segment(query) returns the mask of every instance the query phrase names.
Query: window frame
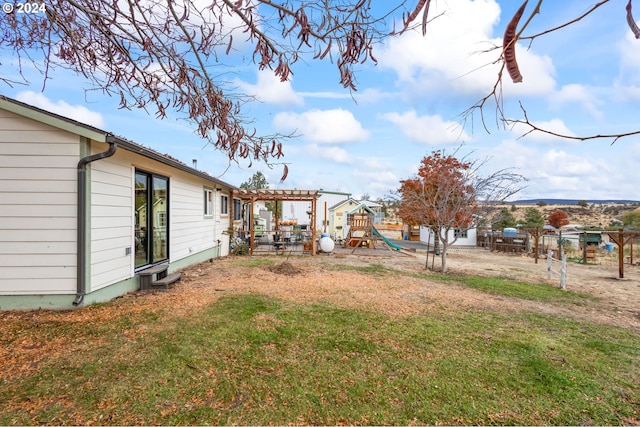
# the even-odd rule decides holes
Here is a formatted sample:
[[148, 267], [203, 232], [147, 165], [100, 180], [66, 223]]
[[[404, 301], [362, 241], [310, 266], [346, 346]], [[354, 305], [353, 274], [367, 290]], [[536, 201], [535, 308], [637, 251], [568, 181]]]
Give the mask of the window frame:
[[233, 221], [241, 221], [242, 219], [242, 200], [240, 199], [234, 198], [233, 201]]
[[204, 206], [203, 213], [204, 217], [210, 218], [214, 216], [214, 190], [210, 188], [206, 187], [203, 190], [204, 199], [203, 197]]
[[229, 212], [229, 206], [228, 199], [229, 201], [229, 196], [225, 194], [221, 194], [220, 197], [220, 215], [223, 216], [228, 216]]
[[454, 231], [454, 238], [468, 238], [468, 229], [455, 228]]

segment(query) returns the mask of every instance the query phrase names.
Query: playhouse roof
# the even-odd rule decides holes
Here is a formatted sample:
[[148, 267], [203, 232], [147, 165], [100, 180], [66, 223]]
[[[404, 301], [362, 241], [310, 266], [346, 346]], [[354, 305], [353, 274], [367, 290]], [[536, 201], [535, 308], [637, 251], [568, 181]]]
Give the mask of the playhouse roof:
[[375, 213], [371, 208], [370, 206], [365, 203], [361, 203], [352, 209], [353, 210], [348, 211], [348, 214], [352, 214], [362, 209], [366, 210], [369, 213], [373, 215], [375, 215]]

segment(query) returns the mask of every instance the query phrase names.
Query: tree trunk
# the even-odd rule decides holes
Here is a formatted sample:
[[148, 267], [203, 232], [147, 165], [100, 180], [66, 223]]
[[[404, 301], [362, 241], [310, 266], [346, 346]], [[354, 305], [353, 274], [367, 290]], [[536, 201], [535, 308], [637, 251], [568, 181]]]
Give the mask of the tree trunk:
[[438, 229], [433, 228], [432, 229], [434, 236], [434, 249], [433, 253], [431, 270], [433, 271], [434, 269], [434, 263], [436, 254], [439, 253], [439, 234], [437, 230]]
[[443, 240], [441, 255], [441, 271], [442, 273], [446, 273], [447, 269], [447, 262], [446, 264], [447, 258], [448, 242], [445, 240]]

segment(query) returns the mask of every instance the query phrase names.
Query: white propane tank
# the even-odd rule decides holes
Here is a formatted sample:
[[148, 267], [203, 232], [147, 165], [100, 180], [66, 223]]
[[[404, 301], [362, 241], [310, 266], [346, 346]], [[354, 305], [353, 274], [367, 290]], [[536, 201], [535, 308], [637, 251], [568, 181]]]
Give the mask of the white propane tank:
[[319, 242], [321, 251], [324, 252], [328, 253], [332, 252], [335, 246], [334, 242], [331, 238], [327, 236], [322, 236]]

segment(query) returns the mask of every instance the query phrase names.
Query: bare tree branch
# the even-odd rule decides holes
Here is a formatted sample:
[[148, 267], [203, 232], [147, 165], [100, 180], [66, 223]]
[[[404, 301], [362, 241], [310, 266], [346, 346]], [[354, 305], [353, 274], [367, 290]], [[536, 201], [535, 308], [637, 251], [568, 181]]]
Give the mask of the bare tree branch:
[[520, 102], [520, 107], [523, 113], [524, 119], [505, 119], [505, 124], [512, 126], [516, 124], [522, 124], [530, 128], [519, 138], [522, 138], [534, 132], [539, 132], [557, 137], [563, 139], [583, 141], [597, 139], [612, 139], [611, 146], [620, 139], [626, 137], [637, 135], [640, 135], [640, 130], [623, 133], [611, 134], [598, 134], [586, 136], [578, 136], [559, 133], [537, 126], [529, 120], [527, 112]]
[[[437, 17], [429, 14], [430, 0], [398, 0], [374, 3], [370, 0], [211, 0], [206, 7], [199, 6], [196, 0], [52, 0], [47, 3], [46, 18], [33, 14], [6, 14], [0, 22], [0, 48], [11, 54], [17, 63], [17, 76], [0, 78], [7, 85], [27, 84], [23, 65], [33, 65], [41, 72], [44, 87], [56, 67], [65, 67], [83, 75], [91, 86], [87, 89], [119, 97], [120, 107], [145, 109], [161, 118], [174, 114], [189, 121], [200, 136], [229, 157], [230, 162], [281, 164], [287, 135], [260, 135], [252, 120], [243, 115], [244, 105], [253, 98], [239, 92], [230, 81], [231, 70], [223, 57], [242, 51], [260, 70], [269, 69], [284, 82], [289, 79], [297, 62], [306, 57], [335, 62], [338, 83], [352, 91], [357, 90], [355, 67], [364, 62], [376, 63], [374, 48], [388, 37], [419, 29], [425, 34], [429, 23]], [[601, 0], [565, 23], [531, 35], [522, 34], [540, 15], [544, 0], [536, 0], [533, 8], [518, 21], [503, 38], [503, 46], [494, 46], [496, 57], [489, 65], [500, 64], [490, 92], [461, 114], [461, 121], [474, 125], [474, 117], [477, 112], [484, 130], [490, 132], [485, 108], [493, 106], [496, 127], [517, 123], [528, 124], [531, 129], [541, 131], [527, 118], [511, 120], [505, 111], [502, 85], [507, 51], [514, 60], [517, 40], [528, 40], [530, 48], [536, 39], [557, 33], [593, 14], [611, 0]], [[568, 139], [621, 138], [638, 134], [637, 132], [577, 137], [555, 134]], [[388, 22], [395, 17], [403, 18], [399, 31], [390, 31]]]
[[533, 44], [534, 40], [561, 31], [591, 15], [604, 5], [610, 2], [610, 0], [602, 0], [588, 8], [585, 12], [562, 24], [534, 34], [523, 36], [523, 32], [533, 20], [535, 16], [540, 14], [544, 0], [538, 0], [533, 10], [528, 14], [528, 18], [508, 44], [502, 47], [496, 46], [482, 52], [486, 53], [495, 50], [501, 49], [502, 54], [494, 61], [487, 65], [500, 64], [494, 84], [490, 92], [460, 114], [460, 118], [464, 125], [469, 122], [473, 125], [475, 114], [478, 113], [485, 132], [490, 133], [490, 129], [486, 122], [485, 110], [488, 105], [492, 104], [495, 111], [494, 114], [496, 127], [501, 128], [511, 127], [515, 124], [523, 124], [530, 129], [521, 136], [521, 138], [536, 131], [564, 139], [585, 141], [595, 139], [611, 139], [613, 144], [622, 138], [639, 135], [640, 130], [608, 134], [598, 134], [579, 136], [564, 134], [549, 130], [536, 125], [529, 119], [521, 102], [520, 107], [523, 114], [523, 119], [514, 119], [508, 118], [504, 107], [504, 100], [502, 92], [503, 78], [503, 73], [506, 66], [505, 50], [513, 45], [519, 40], [529, 40], [529, 49]]
[[[120, 108], [138, 108], [153, 112], [160, 118], [176, 113], [193, 123], [198, 135], [229, 156], [230, 162], [257, 161], [287, 166], [281, 162], [286, 135], [261, 136], [242, 113], [244, 104], [252, 98], [238, 92], [228, 79], [229, 70], [220, 57], [229, 54], [236, 45], [242, 49], [253, 48], [253, 61], [259, 69], [271, 68], [282, 81], [289, 79], [292, 65], [307, 54], [319, 59], [331, 58], [331, 49], [336, 48], [338, 55], [336, 62], [340, 83], [346, 88], [356, 90], [353, 66], [368, 61], [377, 62], [372, 54], [374, 45], [390, 34], [384, 18], [405, 9], [405, 0], [395, 1], [379, 17], [372, 14], [372, 0], [325, 0], [309, 1], [287, 0], [213, 0], [204, 8], [198, 6], [195, 0], [117, 0], [53, 0], [47, 3], [46, 19], [34, 14], [7, 14], [0, 23], [0, 47], [10, 51], [16, 59], [23, 83], [28, 83], [21, 71], [23, 62], [33, 64], [42, 71], [44, 85], [55, 67], [64, 67], [82, 74], [94, 90], [120, 97]], [[7, 85], [20, 83], [19, 79], [2, 78]]]

